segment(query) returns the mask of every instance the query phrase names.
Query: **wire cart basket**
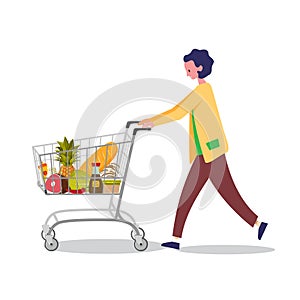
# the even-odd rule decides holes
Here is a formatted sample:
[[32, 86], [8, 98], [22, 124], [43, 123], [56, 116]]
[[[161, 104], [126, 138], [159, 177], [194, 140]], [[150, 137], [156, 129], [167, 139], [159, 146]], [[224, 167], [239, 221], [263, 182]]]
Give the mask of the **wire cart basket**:
[[[139, 251], [143, 251], [147, 249], [148, 243], [146, 239], [144, 230], [137, 225], [133, 217], [128, 213], [121, 210], [121, 204], [134, 143], [137, 132], [143, 130], [152, 130], [149, 128], [139, 128], [129, 129], [131, 125], [139, 123], [139, 121], [128, 121], [124, 132], [88, 138], [74, 140], [65, 147], [58, 147], [63, 145], [55, 143], [33, 146], [33, 153], [37, 180], [37, 184], [46, 195], [93, 195], [98, 196], [107, 195], [110, 199], [108, 208], [102, 209], [97, 208], [81, 209], [70, 209], [55, 211], [48, 216], [42, 228], [41, 235], [44, 241], [44, 245], [47, 250], [52, 251], [56, 250], [59, 244], [55, 236], [54, 228], [63, 223], [78, 222], [105, 221], [111, 221], [120, 222], [128, 225], [132, 227], [131, 236], [134, 242], [134, 248]], [[109, 215], [109, 217], [103, 218], [78, 218], [62, 219], [61, 215], [67, 212], [94, 212], [102, 211]], [[113, 202], [116, 198], [118, 203]]]

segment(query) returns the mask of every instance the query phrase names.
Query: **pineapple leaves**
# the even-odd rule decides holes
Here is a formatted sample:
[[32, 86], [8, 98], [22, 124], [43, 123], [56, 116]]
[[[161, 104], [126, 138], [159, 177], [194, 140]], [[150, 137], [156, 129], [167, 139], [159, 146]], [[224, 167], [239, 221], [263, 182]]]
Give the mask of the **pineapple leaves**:
[[79, 145], [74, 146], [74, 139], [70, 140], [70, 143], [66, 137], [65, 136], [63, 142], [57, 141], [57, 142], [59, 146], [56, 147], [56, 151], [57, 155], [56, 160], [60, 162], [65, 166], [71, 166], [78, 158], [78, 151]]
[[70, 142], [68, 151], [69, 150], [70, 150], [74, 148], [74, 140], [72, 139]]
[[69, 143], [66, 137], [64, 137], [63, 146], [65, 151], [66, 150], [70, 150], [69, 148], [69, 146], [70, 148]]

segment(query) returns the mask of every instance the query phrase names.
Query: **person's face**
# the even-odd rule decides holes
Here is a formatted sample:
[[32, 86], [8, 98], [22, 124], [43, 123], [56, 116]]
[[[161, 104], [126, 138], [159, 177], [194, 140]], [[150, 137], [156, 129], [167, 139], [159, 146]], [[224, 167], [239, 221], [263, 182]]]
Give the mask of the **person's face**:
[[192, 79], [194, 79], [198, 78], [198, 73], [196, 72], [201, 71], [202, 71], [203, 67], [201, 64], [199, 67], [196, 67], [193, 61], [191, 60], [189, 61], [184, 63], [187, 75], [188, 76]]

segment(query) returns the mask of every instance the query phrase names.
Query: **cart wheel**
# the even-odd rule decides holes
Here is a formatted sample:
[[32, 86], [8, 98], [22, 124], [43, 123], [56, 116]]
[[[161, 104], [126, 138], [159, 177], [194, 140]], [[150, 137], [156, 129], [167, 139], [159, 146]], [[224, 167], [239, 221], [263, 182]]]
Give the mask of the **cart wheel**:
[[[131, 236], [133, 240], [136, 240], [136, 231], [134, 230], [131, 231]], [[139, 228], [139, 232], [141, 233], [141, 237], [144, 238], [145, 234], [144, 230], [141, 228]]]
[[50, 243], [48, 243], [45, 239], [45, 245], [44, 243], [45, 248], [49, 251], [55, 251], [58, 247], [59, 243], [58, 242], [55, 238], [52, 238], [52, 242]]
[[134, 248], [138, 251], [143, 251], [147, 249], [148, 245], [148, 241], [146, 239], [142, 238], [143, 239], [139, 239], [139, 241], [135, 240], [134, 244]]
[[[51, 230], [50, 234], [54, 239], [55, 235], [55, 232], [53, 228], [52, 231]], [[44, 240], [45, 240], [45, 235], [43, 230], [42, 229], [41, 235]]]

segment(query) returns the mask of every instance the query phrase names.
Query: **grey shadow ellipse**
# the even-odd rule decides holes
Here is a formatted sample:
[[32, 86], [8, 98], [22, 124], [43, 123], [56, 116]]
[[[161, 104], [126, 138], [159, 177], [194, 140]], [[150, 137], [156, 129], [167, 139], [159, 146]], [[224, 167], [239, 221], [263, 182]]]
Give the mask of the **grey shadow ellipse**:
[[116, 239], [85, 239], [83, 240], [71, 240], [63, 241], [59, 242], [59, 247], [56, 251], [75, 253], [79, 253], [102, 254], [112, 254], [129, 253], [150, 252], [160, 250], [162, 249], [160, 243], [152, 242], [148, 242], [148, 246], [146, 250], [142, 251], [137, 251], [134, 247], [134, 240]]
[[196, 245], [198, 246], [193, 246], [185, 247], [181, 248], [181, 252], [195, 253], [202, 254], [250, 254], [263, 253], [275, 251], [275, 249], [273, 248], [259, 246], [243, 245]]

